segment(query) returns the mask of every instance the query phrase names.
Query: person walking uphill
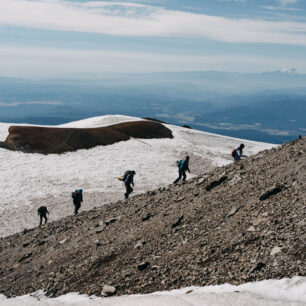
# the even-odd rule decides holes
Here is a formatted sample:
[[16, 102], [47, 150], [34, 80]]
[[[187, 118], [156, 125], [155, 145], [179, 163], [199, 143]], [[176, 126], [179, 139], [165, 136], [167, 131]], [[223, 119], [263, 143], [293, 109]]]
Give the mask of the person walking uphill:
[[189, 156], [185, 156], [187, 157], [185, 159], [178, 162], [179, 172], [179, 176], [173, 183], [175, 184], [183, 177], [182, 181], [185, 181], [186, 179], [186, 172], [187, 170], [190, 174], [189, 165]]
[[77, 215], [78, 213], [78, 211], [81, 206], [81, 202], [83, 202], [83, 200], [82, 189], [78, 189], [80, 190], [76, 190], [72, 193], [73, 203], [75, 207], [74, 214]]
[[47, 219], [47, 214], [49, 214], [49, 213], [46, 206], [43, 206], [39, 207], [37, 211], [38, 211], [38, 215], [40, 216], [40, 222], [39, 226], [41, 226], [43, 221], [43, 217], [45, 220], [45, 224], [47, 223], [48, 217]]
[[239, 160], [243, 157], [247, 157], [244, 155], [243, 154], [244, 144], [240, 144], [240, 146], [232, 151], [232, 156], [234, 159], [234, 161], [238, 161]]
[[125, 198], [126, 199], [128, 198], [129, 194], [133, 192], [133, 187], [132, 189], [131, 184], [132, 184], [134, 188], [134, 183], [133, 178], [134, 180], [134, 174], [135, 176], [136, 172], [132, 170], [132, 171], [129, 170], [125, 172], [123, 180], [125, 184], [126, 189]]

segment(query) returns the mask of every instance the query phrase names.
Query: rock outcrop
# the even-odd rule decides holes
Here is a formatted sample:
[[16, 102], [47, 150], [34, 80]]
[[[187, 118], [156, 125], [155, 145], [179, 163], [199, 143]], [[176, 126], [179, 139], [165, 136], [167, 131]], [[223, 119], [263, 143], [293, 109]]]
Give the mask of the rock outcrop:
[[21, 151], [27, 153], [36, 153], [49, 154], [54, 153], [58, 154], [70, 151], [75, 151], [81, 149], [88, 149], [100, 145], [109, 145], [121, 141], [125, 141], [134, 138], [150, 139], [153, 138], [173, 138], [171, 130], [158, 122], [144, 120], [142, 121], [125, 122], [105, 127], [93, 128], [58, 128], [48, 127], [26, 126], [11, 126], [9, 129], [9, 134], [7, 138], [4, 142], [0, 142], [0, 147], [17, 151]]
[[306, 152], [306, 138], [269, 150], [267, 150], [236, 163], [215, 170], [177, 185], [173, 185], [133, 197], [126, 201], [121, 201], [74, 216], [70, 216], [42, 227], [26, 230], [21, 233], [0, 239], [0, 292], [8, 296], [20, 295], [43, 289], [50, 295], [55, 296], [69, 292], [78, 292], [99, 295], [118, 295], [136, 293], [147, 293], [159, 290], [166, 290], [194, 285], [214, 285], [228, 282], [234, 284], [273, 278], [291, 277], [295, 275], [305, 275], [305, 250]]

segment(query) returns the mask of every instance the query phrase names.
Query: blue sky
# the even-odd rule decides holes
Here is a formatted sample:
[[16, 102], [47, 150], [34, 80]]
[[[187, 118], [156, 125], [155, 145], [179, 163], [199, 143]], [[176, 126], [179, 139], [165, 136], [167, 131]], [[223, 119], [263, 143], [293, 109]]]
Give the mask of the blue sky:
[[306, 0], [143, 0], [132, 1], [38, 0], [0, 0], [0, 75], [15, 77], [46, 78], [97, 78], [116, 73], [135, 73], [142, 72], [211, 70], [224, 71], [257, 72], [276, 70], [289, 65], [295, 67], [299, 73], [306, 73]]

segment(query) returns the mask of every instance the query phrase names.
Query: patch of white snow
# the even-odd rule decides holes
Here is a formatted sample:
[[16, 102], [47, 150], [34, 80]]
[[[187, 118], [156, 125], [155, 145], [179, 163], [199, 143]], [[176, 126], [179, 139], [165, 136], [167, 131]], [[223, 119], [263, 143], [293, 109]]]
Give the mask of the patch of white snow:
[[117, 297], [101, 298], [93, 296], [80, 295], [76, 293], [71, 293], [55, 298], [48, 298], [44, 296], [43, 292], [38, 292], [34, 294], [8, 299], [4, 296], [0, 294], [0, 305], [11, 306], [71, 306], [115, 306], [119, 305], [130, 306], [189, 306], [246, 306], [299, 306], [306, 305], [306, 277], [295, 277], [291, 279], [268, 280], [252, 283], [248, 283], [237, 286], [226, 284], [218, 286], [196, 287], [185, 288], [168, 292], [160, 292], [144, 295], [134, 295]]

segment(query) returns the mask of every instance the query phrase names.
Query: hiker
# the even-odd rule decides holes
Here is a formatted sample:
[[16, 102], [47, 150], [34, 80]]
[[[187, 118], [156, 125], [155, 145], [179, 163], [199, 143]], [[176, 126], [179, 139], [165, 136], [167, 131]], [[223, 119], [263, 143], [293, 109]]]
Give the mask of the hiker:
[[182, 181], [185, 181], [186, 179], [186, 172], [187, 170], [190, 174], [189, 165], [189, 156], [185, 156], [187, 157], [183, 160], [177, 162], [177, 164], [179, 168], [178, 173], [179, 171], [179, 177], [172, 183], [176, 184], [182, 177]]
[[232, 151], [232, 156], [234, 159], [234, 161], [238, 161], [243, 157], [248, 157], [244, 155], [243, 154], [244, 144], [240, 144], [240, 146]]
[[124, 173], [123, 180], [125, 184], [126, 189], [125, 198], [126, 199], [128, 198], [129, 194], [133, 192], [133, 187], [132, 189], [131, 184], [132, 184], [134, 188], [134, 180], [133, 182], [134, 175], [137, 173], [133, 170], [128, 170]]
[[40, 222], [39, 226], [43, 225], [42, 224], [43, 218], [45, 219], [45, 224], [47, 223], [48, 217], [47, 219], [47, 214], [49, 214], [49, 213], [46, 206], [43, 206], [39, 207], [37, 211], [38, 211], [38, 215], [40, 216]]
[[75, 207], [74, 214], [77, 215], [78, 213], [78, 211], [81, 206], [81, 202], [83, 202], [83, 200], [82, 189], [78, 189], [80, 190], [76, 190], [72, 193], [73, 203]]

